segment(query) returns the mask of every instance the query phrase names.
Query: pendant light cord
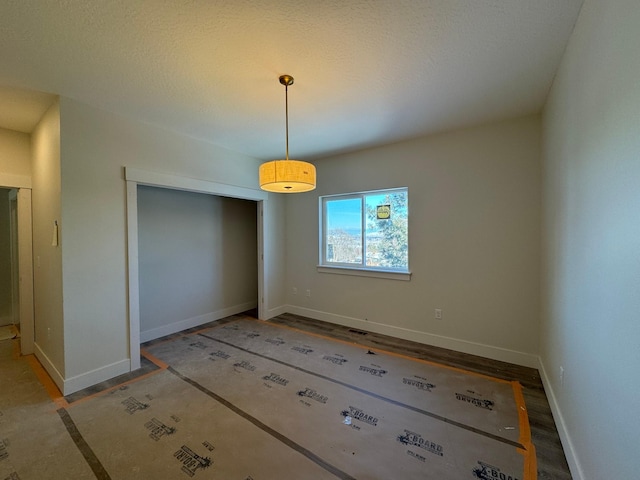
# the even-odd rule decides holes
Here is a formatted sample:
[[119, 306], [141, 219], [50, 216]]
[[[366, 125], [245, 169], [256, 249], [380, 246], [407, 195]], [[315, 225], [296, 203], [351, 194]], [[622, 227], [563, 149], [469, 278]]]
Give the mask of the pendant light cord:
[[288, 124], [288, 85], [285, 84], [285, 99], [286, 121], [286, 160], [289, 160], [289, 145]]

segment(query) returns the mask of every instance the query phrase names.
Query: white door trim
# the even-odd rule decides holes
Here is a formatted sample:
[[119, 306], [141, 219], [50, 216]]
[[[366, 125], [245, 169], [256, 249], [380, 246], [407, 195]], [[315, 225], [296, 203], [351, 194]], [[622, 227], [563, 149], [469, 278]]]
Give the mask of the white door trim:
[[34, 298], [32, 232], [32, 192], [30, 188], [19, 188], [17, 197], [18, 219], [18, 239], [19, 287], [20, 320], [21, 342], [21, 353], [25, 355], [34, 353], [35, 328], [34, 321]]
[[138, 222], [137, 185], [143, 185], [152, 186], [257, 201], [258, 292], [258, 315], [259, 319], [264, 319], [264, 299], [266, 294], [265, 287], [263, 254], [264, 250], [264, 227], [268, 194], [264, 191], [175, 175], [125, 167], [125, 174], [127, 197], [127, 243], [128, 289], [129, 339], [130, 367], [131, 371], [140, 368], [140, 314], [139, 307]]

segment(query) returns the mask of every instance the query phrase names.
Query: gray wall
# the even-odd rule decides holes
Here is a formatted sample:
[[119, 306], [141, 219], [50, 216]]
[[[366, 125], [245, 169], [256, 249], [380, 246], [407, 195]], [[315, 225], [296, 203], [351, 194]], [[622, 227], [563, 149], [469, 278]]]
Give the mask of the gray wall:
[[[52, 245], [54, 221], [61, 227], [61, 169], [60, 106], [57, 100], [43, 116], [31, 136], [32, 168], [32, 207], [34, 271], [34, 304], [35, 352], [55, 382], [60, 386], [65, 371], [66, 353], [63, 289], [62, 247]], [[64, 238], [64, 229], [60, 229], [60, 238], [61, 243]]]
[[10, 226], [9, 203], [8, 195], [10, 190], [0, 188], [0, 326], [10, 324], [12, 317], [11, 272]]
[[138, 186], [139, 271], [141, 340], [145, 341], [257, 306], [257, 206], [256, 202], [167, 189]]
[[[59, 385], [66, 394], [129, 371], [130, 366], [127, 279], [126, 185], [123, 179], [123, 166], [258, 190], [257, 173], [260, 161], [199, 140], [187, 137], [119, 115], [97, 109], [63, 96], [60, 100], [61, 168], [61, 238], [64, 316], [64, 352], [65, 364], [63, 380]], [[279, 265], [283, 264], [282, 229], [276, 227], [282, 222], [283, 202], [274, 195], [264, 202], [264, 258], [265, 284], [269, 286], [265, 294], [265, 304], [269, 310], [280, 304], [282, 277]], [[52, 229], [48, 223], [47, 236], [50, 245]]]
[[[540, 235], [540, 117], [536, 115], [412, 140], [317, 161], [318, 187], [315, 192], [287, 197], [287, 282], [289, 311], [316, 318], [530, 366], [538, 366]], [[410, 282], [318, 272], [318, 196], [402, 186], [409, 187], [409, 261], [412, 277]], [[435, 308], [443, 309], [443, 320], [434, 320]]]
[[627, 479], [638, 478], [638, 442], [640, 438], [640, 149], [640, 62], [638, 52], [640, 41], [640, 5], [637, 0], [598, 1], [586, 0], [552, 88], [543, 116], [543, 275], [541, 355], [548, 393], [560, 428], [576, 480]]
[[[0, 128], [0, 186], [5, 187], [15, 186], [16, 178], [29, 179], [31, 175], [30, 138], [28, 134]], [[0, 321], [0, 325], [7, 321], [5, 317], [11, 314], [11, 294], [10, 261], [9, 214], [8, 189], [0, 189]]]

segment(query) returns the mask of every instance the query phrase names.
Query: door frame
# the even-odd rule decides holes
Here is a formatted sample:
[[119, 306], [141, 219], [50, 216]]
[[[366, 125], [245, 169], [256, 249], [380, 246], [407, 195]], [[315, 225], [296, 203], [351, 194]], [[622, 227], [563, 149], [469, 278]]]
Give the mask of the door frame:
[[264, 191], [175, 175], [128, 167], [124, 167], [126, 185], [127, 241], [128, 289], [129, 344], [130, 371], [140, 368], [140, 316], [139, 293], [138, 213], [137, 186], [141, 185], [173, 189], [182, 191], [200, 193], [256, 201], [257, 205], [257, 238], [258, 260], [258, 319], [265, 319], [264, 300], [266, 293], [266, 288], [264, 262], [264, 216], [268, 194]]
[[0, 173], [0, 188], [17, 189], [18, 225], [18, 253], [20, 324], [21, 354], [26, 355], [34, 353], [35, 328], [34, 319], [33, 263], [32, 234], [32, 185], [31, 178], [27, 176], [6, 174]]

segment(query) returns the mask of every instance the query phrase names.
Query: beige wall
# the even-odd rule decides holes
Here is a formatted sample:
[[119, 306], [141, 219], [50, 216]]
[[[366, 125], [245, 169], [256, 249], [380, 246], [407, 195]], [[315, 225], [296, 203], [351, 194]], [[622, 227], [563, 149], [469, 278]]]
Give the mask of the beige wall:
[[160, 188], [138, 186], [138, 224], [140, 307], [140, 329], [143, 342], [257, 307], [258, 288], [257, 233], [257, 203], [252, 201]]
[[[292, 311], [317, 318], [510, 361], [537, 366], [539, 311], [540, 221], [540, 117], [534, 116], [418, 139], [317, 161], [318, 187], [316, 191], [287, 198], [287, 301]], [[318, 196], [401, 186], [409, 187], [409, 259], [412, 277], [411, 282], [320, 273], [315, 270], [318, 260]], [[436, 307], [443, 310], [443, 320], [433, 319]], [[298, 288], [298, 296], [291, 293], [292, 287]], [[312, 290], [310, 299], [305, 294], [307, 289]]]
[[52, 245], [54, 222], [59, 222], [61, 239], [64, 232], [60, 203], [61, 180], [60, 165], [60, 107], [57, 101], [45, 114], [31, 136], [33, 193], [32, 191], [34, 276], [35, 343], [36, 353], [55, 381], [60, 384], [65, 372], [65, 352], [62, 290], [62, 247]]
[[[84, 105], [68, 98], [61, 98], [61, 130], [63, 265], [65, 318], [65, 394], [129, 370], [127, 294], [126, 210], [126, 187], [123, 175], [123, 166], [132, 167], [250, 188], [257, 188], [257, 172], [259, 161], [208, 143], [190, 138]], [[274, 299], [282, 298], [282, 278], [272, 265], [283, 264], [281, 232], [273, 228], [283, 209], [283, 201], [269, 198], [266, 215], [270, 223], [265, 229], [265, 272], [269, 287], [264, 299], [268, 309], [274, 309]]]
[[1, 190], [2, 187], [16, 187], [31, 184], [31, 153], [30, 138], [28, 134], [0, 128], [0, 325], [11, 323], [12, 315], [10, 243], [9, 230], [9, 209], [8, 190]]
[[575, 479], [638, 478], [637, 456], [640, 427], [640, 374], [640, 154], [640, 63], [638, 53], [640, 42], [640, 8], [637, 0], [598, 1], [586, 0], [554, 83], [544, 114], [544, 173], [543, 286], [541, 352], [547, 391], [560, 429]]
[[27, 177], [31, 177], [31, 154], [30, 137], [28, 134], [0, 128], [0, 186], [15, 186], [9, 185], [2, 181], [3, 175], [7, 175]]

